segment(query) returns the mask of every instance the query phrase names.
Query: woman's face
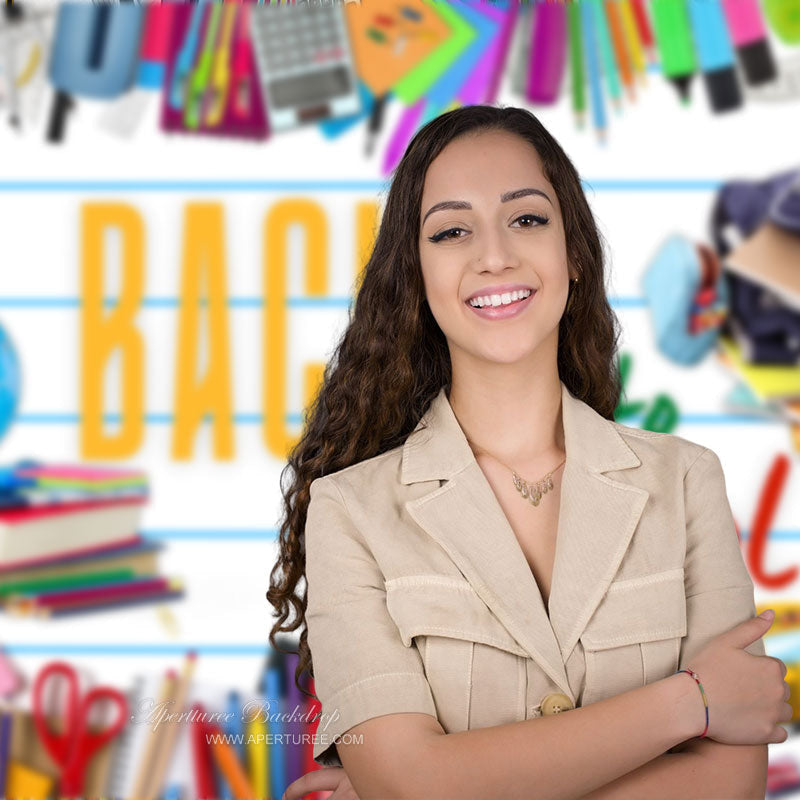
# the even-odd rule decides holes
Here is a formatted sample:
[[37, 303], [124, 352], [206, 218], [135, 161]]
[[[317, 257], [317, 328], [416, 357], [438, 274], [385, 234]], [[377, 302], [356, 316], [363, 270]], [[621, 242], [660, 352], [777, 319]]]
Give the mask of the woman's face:
[[[553, 187], [544, 176], [537, 151], [526, 140], [503, 130], [463, 136], [447, 145], [427, 169], [421, 205], [420, 260], [427, 299], [433, 315], [448, 340], [452, 356], [461, 351], [478, 358], [505, 363], [517, 362], [549, 344], [557, 354], [558, 325], [566, 304], [571, 275], [559, 202]], [[474, 308], [467, 300], [482, 297], [483, 309]]]

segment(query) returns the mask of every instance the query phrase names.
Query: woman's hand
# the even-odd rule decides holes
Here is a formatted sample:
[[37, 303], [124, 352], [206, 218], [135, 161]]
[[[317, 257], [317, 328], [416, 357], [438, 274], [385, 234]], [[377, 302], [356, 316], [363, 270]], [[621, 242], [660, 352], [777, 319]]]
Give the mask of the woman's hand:
[[281, 800], [298, 800], [309, 793], [323, 791], [333, 791], [333, 794], [329, 796], [329, 800], [359, 800], [358, 796], [352, 786], [344, 769], [340, 767], [325, 767], [318, 770], [314, 770], [305, 774], [290, 784], [286, 789]]

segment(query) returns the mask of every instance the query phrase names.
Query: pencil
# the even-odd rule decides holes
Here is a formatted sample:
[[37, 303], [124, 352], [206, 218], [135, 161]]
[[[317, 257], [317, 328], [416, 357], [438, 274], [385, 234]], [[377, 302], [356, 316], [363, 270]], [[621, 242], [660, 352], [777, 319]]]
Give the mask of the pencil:
[[585, 78], [584, 74], [583, 55], [581, 41], [581, 28], [580, 9], [578, 5], [578, 0], [568, 0], [567, 11], [567, 20], [570, 64], [571, 68], [570, 72], [573, 110], [577, 127], [582, 129], [584, 121], [586, 104], [584, 89]]
[[[152, 772], [143, 794], [133, 796], [141, 800], [155, 799], [160, 796], [174, 747], [179, 727], [182, 723], [169, 723], [162, 739], [159, 743], [159, 752]], [[197, 654], [192, 651], [187, 654], [183, 672], [180, 679], [174, 701], [174, 709], [179, 715], [183, 711], [188, 695], [192, 676], [196, 664]]]
[[212, 735], [211, 744], [212, 753], [216, 762], [236, 800], [249, 800], [256, 796], [243, 767], [238, 759], [234, 750], [222, 737], [220, 728], [215, 724], [208, 724], [206, 733]]
[[[164, 724], [160, 723], [155, 730], [150, 729], [148, 739], [139, 766], [131, 796], [137, 798], [143, 797], [142, 793], [152, 768], [156, 752], [164, 731]], [[160, 708], [168, 704], [174, 695], [177, 675], [175, 669], [168, 669], [164, 678], [158, 703]]]
[[11, 709], [4, 710], [0, 706], [0, 796], [5, 797], [5, 790], [9, 763], [11, 739], [11, 729], [13, 717]]
[[603, 0], [610, 34], [622, 82], [626, 88], [630, 99], [635, 101], [635, 86], [632, 67], [618, 8], [616, 0]]
[[637, 28], [633, 10], [629, 0], [616, 0], [620, 15], [623, 30], [635, 70], [639, 75], [643, 84], [647, 83], [646, 74], [646, 62], [643, 45], [640, 39], [639, 32]]
[[580, 8], [587, 74], [589, 83], [592, 114], [598, 138], [601, 143], [605, 141], [606, 123], [606, 118], [604, 100], [600, 74], [600, 67], [598, 59], [596, 36], [597, 32], [593, 15], [593, 6], [590, 0], [582, 0]]

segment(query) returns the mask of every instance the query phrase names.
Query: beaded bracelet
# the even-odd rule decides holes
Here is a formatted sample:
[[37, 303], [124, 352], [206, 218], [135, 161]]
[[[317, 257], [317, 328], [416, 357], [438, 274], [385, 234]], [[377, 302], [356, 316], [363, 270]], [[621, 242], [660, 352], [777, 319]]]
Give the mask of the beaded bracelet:
[[701, 682], [697, 673], [690, 668], [677, 670], [675, 674], [682, 672], [686, 673], [695, 680], [700, 690], [704, 704], [706, 719], [706, 725], [704, 731], [698, 738], [702, 738], [706, 736], [708, 729], [709, 720], [708, 715], [708, 705], [706, 696]]

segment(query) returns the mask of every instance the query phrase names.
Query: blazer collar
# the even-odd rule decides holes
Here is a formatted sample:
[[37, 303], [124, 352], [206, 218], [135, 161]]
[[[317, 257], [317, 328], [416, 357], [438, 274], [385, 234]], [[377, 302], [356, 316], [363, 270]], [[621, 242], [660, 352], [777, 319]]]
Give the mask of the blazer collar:
[[562, 481], [556, 550], [548, 609], [517, 539], [474, 455], [442, 388], [402, 447], [401, 483], [433, 481], [432, 491], [404, 504], [409, 514], [448, 553], [473, 588], [521, 646], [575, 703], [564, 666], [615, 574], [649, 497], [647, 490], [610, 477], [604, 473], [638, 467], [641, 462], [611, 422], [575, 396], [560, 382], [566, 457]]

